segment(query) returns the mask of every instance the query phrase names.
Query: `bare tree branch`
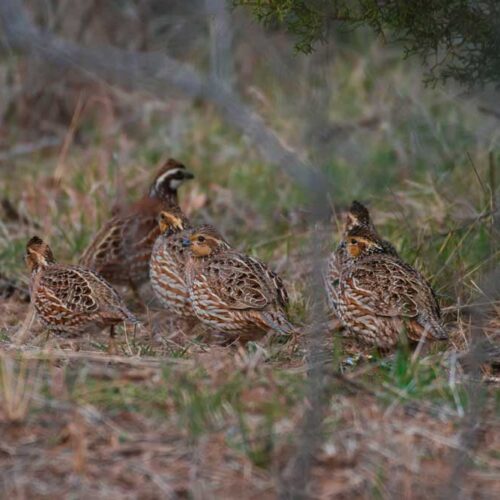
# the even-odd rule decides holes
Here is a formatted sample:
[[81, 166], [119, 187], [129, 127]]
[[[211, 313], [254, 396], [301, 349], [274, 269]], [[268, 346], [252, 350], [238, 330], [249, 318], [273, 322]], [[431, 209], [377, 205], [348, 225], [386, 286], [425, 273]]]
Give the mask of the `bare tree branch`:
[[198, 98], [214, 105], [226, 121], [250, 139], [266, 160], [273, 164], [278, 165], [303, 187], [323, 195], [326, 202], [326, 190], [322, 175], [299, 158], [293, 150], [283, 144], [275, 133], [265, 124], [264, 119], [244, 104], [236, 94], [213, 78], [204, 78], [192, 67], [160, 53], [135, 52], [122, 50], [108, 46], [89, 48], [41, 31], [31, 22], [24, 11], [20, 0], [1, 0], [0, 5], [0, 21], [4, 34], [4, 42], [11, 50], [34, 57], [39, 57], [44, 61], [62, 69], [74, 71], [86, 79], [105, 81], [109, 84], [119, 86], [127, 90], [145, 90], [164, 100], [169, 89], [173, 89], [191, 98]]

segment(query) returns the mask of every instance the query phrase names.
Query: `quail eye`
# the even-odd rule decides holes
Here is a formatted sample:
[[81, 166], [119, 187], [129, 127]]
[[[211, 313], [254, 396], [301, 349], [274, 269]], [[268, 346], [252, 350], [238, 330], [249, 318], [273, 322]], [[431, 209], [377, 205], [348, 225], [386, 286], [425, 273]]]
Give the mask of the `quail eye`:
[[205, 237], [201, 236], [197, 236], [199, 237], [197, 238], [198, 242], [203, 242], [205, 241]]
[[350, 243], [354, 245], [355, 244], [357, 243], [355, 239], [351, 239], [350, 242]]

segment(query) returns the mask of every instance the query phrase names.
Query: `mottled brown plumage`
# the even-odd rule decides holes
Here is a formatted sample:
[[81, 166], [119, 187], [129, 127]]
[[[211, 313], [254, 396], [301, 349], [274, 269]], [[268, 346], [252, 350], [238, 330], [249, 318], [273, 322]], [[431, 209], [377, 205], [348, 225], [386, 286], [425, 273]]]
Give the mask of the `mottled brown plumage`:
[[271, 330], [288, 336], [294, 329], [287, 319], [285, 309], [288, 302], [288, 297], [282, 280], [263, 263], [257, 259], [232, 249], [215, 228], [204, 226], [197, 230], [188, 238], [184, 238], [184, 244], [191, 249], [186, 268], [186, 279], [194, 312], [199, 320], [214, 330], [243, 339], [256, 338]]
[[[342, 240], [335, 250], [330, 256], [328, 260], [325, 276], [325, 283], [329, 307], [335, 316], [339, 317], [337, 308], [338, 300], [338, 292], [340, 276], [342, 268], [346, 259], [346, 251], [344, 242]], [[349, 231], [355, 228], [365, 228], [370, 231], [378, 237], [378, 233], [371, 219], [369, 211], [364, 205], [357, 201], [353, 201], [346, 215], [343, 230], [343, 238], [346, 236]], [[396, 256], [399, 254], [391, 243], [385, 240], [381, 240], [386, 253]]]
[[159, 170], [146, 195], [138, 202], [122, 210], [108, 221], [98, 232], [81, 257], [80, 264], [98, 272], [106, 279], [115, 285], [129, 285], [136, 291], [139, 286], [147, 281], [149, 277], [149, 266], [152, 248], [160, 232], [158, 224], [158, 216], [161, 211], [178, 207], [177, 188], [187, 180], [193, 178], [193, 174], [186, 170], [185, 166], [173, 159], [169, 159]]
[[110, 326], [112, 336], [114, 326], [123, 322], [129, 322], [138, 325], [138, 321], [128, 310], [118, 294], [103, 278], [93, 271], [81, 266], [58, 264], [55, 260], [49, 246], [39, 238], [35, 236], [28, 242], [26, 252], [26, 262], [31, 272], [30, 289], [30, 294], [37, 316], [46, 327], [57, 333], [80, 333]]
[[183, 238], [189, 235], [192, 229], [190, 223], [180, 209], [173, 209], [169, 211], [161, 211], [159, 218], [159, 224], [161, 235], [157, 238], [152, 251], [150, 263], [150, 279], [154, 293], [163, 307], [176, 316], [193, 319], [194, 315], [185, 278], [185, 269], [188, 256], [188, 249], [183, 246]]
[[446, 339], [447, 335], [441, 320], [440, 309], [432, 288], [419, 272], [388, 250], [386, 243], [367, 226], [356, 226], [347, 231], [343, 241], [345, 256], [340, 273], [337, 294], [337, 311], [344, 326], [363, 343], [385, 349], [393, 348], [397, 343], [401, 333], [405, 332], [412, 341], [419, 341], [423, 336], [430, 340]]

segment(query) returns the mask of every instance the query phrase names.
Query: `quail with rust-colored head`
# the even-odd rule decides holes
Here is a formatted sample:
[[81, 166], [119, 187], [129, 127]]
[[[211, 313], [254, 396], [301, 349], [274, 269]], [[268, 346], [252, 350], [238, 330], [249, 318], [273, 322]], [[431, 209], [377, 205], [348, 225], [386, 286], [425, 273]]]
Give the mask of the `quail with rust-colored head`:
[[79, 263], [94, 270], [110, 282], [116, 285], [128, 285], [137, 293], [137, 289], [149, 279], [149, 266], [152, 248], [160, 232], [158, 221], [158, 216], [162, 210], [167, 210], [178, 207], [178, 199], [177, 190], [185, 181], [193, 178], [193, 174], [187, 170], [184, 165], [173, 159], [169, 159], [159, 170], [149, 188], [148, 192], [141, 200], [126, 208], [106, 222], [84, 252]]
[[184, 239], [183, 243], [189, 250], [189, 256], [186, 268], [186, 279], [194, 312], [200, 321], [215, 331], [243, 340], [258, 338], [270, 331], [285, 335], [293, 334], [294, 329], [288, 320], [285, 312], [288, 302], [288, 296], [282, 280], [262, 262], [232, 248], [214, 227], [203, 226]]
[[419, 341], [423, 338], [430, 340], [447, 340], [447, 334], [442, 322], [439, 304], [430, 285], [420, 273], [392, 252], [385, 242], [368, 226], [356, 226], [348, 230], [341, 244], [345, 252], [345, 257], [340, 273], [337, 294], [337, 312], [344, 326], [362, 343], [386, 350], [394, 347], [404, 331], [411, 341]]
[[128, 310], [119, 295], [105, 279], [90, 269], [77, 265], [66, 265], [57, 263], [49, 246], [38, 237], [34, 235], [29, 241], [26, 248], [26, 263], [31, 273], [30, 286], [30, 296], [37, 316], [43, 325], [53, 332], [60, 333], [79, 333], [110, 327], [111, 340], [114, 335], [114, 327], [120, 323], [127, 322], [136, 325], [140, 324], [133, 314]]
[[179, 208], [160, 212], [158, 221], [161, 234], [157, 239], [153, 247], [150, 263], [150, 279], [153, 290], [160, 303], [166, 310], [179, 317], [190, 319], [195, 316], [192, 308], [188, 289], [186, 284], [185, 271], [188, 255], [188, 251], [183, 245], [183, 238], [189, 235], [192, 229], [190, 222]]
[[[331, 310], [336, 317], [339, 317], [337, 308], [338, 300], [338, 292], [340, 276], [343, 265], [347, 257], [345, 247], [341, 242], [337, 247], [335, 251], [331, 253], [327, 263], [327, 268], [325, 274], [325, 285], [327, 293], [328, 303]], [[343, 238], [351, 230], [358, 227], [365, 228], [378, 236], [378, 233], [371, 219], [370, 213], [364, 205], [357, 201], [353, 201], [346, 215], [343, 230]], [[385, 240], [381, 240], [386, 253], [396, 256], [398, 256], [397, 251], [391, 243]]]

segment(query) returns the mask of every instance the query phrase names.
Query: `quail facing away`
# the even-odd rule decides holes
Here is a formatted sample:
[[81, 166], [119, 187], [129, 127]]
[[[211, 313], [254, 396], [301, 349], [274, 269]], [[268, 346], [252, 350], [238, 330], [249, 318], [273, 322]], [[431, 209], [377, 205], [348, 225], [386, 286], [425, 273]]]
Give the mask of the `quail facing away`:
[[[330, 256], [327, 263], [327, 267], [325, 275], [325, 285], [327, 293], [328, 304], [332, 312], [338, 317], [338, 292], [341, 272], [343, 265], [347, 258], [345, 246], [341, 242]], [[361, 227], [369, 230], [378, 237], [378, 233], [371, 219], [369, 211], [364, 205], [357, 201], [353, 201], [346, 215], [343, 231], [343, 238], [348, 232], [354, 228]], [[397, 251], [391, 243], [385, 240], [380, 240], [384, 246], [385, 252], [398, 257]]]
[[161, 234], [157, 239], [153, 247], [150, 263], [150, 279], [154, 293], [164, 308], [177, 316], [189, 319], [195, 316], [192, 308], [188, 289], [186, 284], [185, 273], [186, 263], [188, 256], [188, 251], [183, 245], [183, 238], [190, 234], [192, 228], [188, 220], [179, 208], [175, 208], [168, 211], [162, 211], [159, 216], [159, 226]]
[[343, 325], [363, 343], [383, 349], [390, 349], [396, 345], [402, 332], [406, 332], [410, 340], [419, 341], [424, 335], [427, 340], [443, 340], [448, 338], [441, 319], [440, 309], [434, 293], [429, 284], [419, 272], [391, 252], [386, 243], [368, 226], [356, 226], [347, 231], [342, 244], [345, 249], [345, 257], [339, 278], [337, 310]]
[[160, 234], [158, 223], [158, 216], [161, 211], [177, 207], [178, 203], [177, 190], [185, 181], [194, 178], [193, 174], [187, 170], [184, 165], [173, 159], [169, 159], [158, 171], [146, 195], [140, 200], [113, 217], [100, 229], [93, 240], [84, 252], [79, 263], [96, 271], [110, 282], [116, 285], [129, 285], [137, 295], [138, 288], [149, 279], [149, 267], [151, 252], [155, 241]]
[[261, 261], [231, 248], [217, 230], [210, 226], [204, 226], [194, 231], [190, 236], [183, 239], [183, 244], [190, 249], [189, 256], [186, 267], [186, 279], [194, 312], [200, 321], [212, 329], [233, 336], [242, 340], [249, 340], [260, 337], [269, 331], [273, 331], [286, 335], [292, 334], [294, 329], [287, 319], [285, 309], [288, 303], [288, 296], [281, 279]]
[[57, 333], [80, 333], [110, 326], [110, 342], [114, 336], [114, 328], [118, 323], [129, 322], [137, 326], [141, 323], [129, 312], [119, 295], [106, 280], [90, 269], [77, 265], [70, 265], [58, 264], [55, 260], [49, 245], [35, 235], [27, 244], [26, 251], [26, 263], [31, 273], [30, 286], [30, 296], [37, 316], [45, 327]]

